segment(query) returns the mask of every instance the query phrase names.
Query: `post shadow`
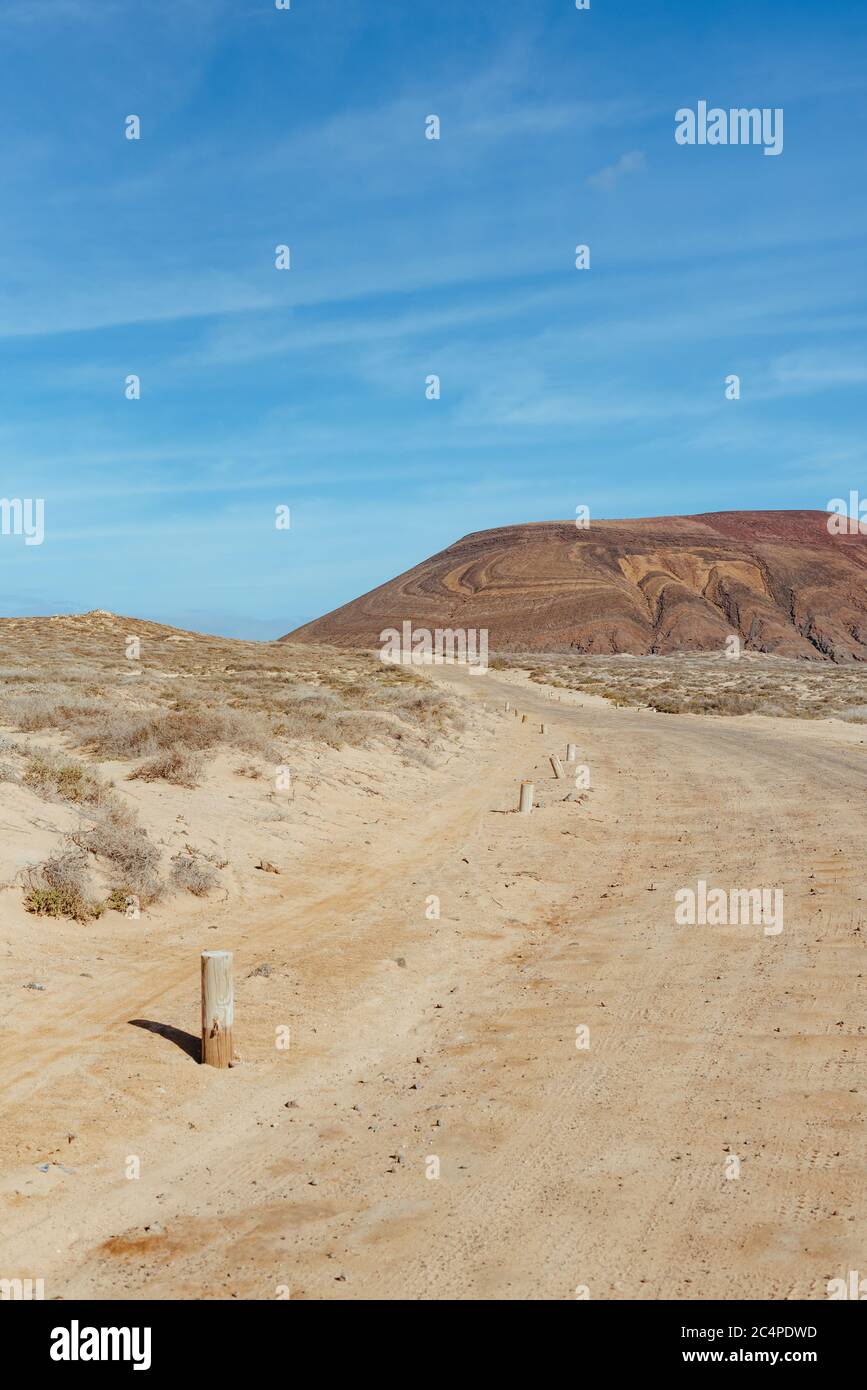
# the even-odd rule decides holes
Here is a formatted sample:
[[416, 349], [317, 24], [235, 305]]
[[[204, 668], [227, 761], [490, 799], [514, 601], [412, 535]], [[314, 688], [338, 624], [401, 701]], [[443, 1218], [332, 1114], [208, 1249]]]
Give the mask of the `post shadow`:
[[202, 1057], [202, 1051], [201, 1038], [170, 1025], [142, 1019], [129, 1020], [130, 1025], [141, 1028], [166, 1038], [177, 1046], [197, 1063], [201, 1063]]

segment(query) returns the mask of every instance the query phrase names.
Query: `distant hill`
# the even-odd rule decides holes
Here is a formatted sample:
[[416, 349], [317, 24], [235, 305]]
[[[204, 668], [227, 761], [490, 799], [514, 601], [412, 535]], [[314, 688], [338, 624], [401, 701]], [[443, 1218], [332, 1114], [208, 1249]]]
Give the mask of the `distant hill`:
[[576, 651], [590, 653], [636, 653], [721, 650], [728, 635], [738, 632], [746, 648], [788, 656], [838, 661], [867, 660], [867, 535], [830, 535], [826, 511], [741, 511], [630, 520], [592, 521], [585, 531], [570, 521], [539, 522], [472, 533], [393, 580], [279, 639], [369, 648], [380, 646], [380, 632], [408, 620], [417, 628], [488, 628], [491, 651]]

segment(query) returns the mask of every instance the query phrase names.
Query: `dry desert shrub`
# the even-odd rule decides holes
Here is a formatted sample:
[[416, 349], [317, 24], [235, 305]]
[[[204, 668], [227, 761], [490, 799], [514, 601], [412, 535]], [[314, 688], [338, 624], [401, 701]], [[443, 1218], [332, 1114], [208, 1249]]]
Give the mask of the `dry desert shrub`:
[[102, 805], [110, 795], [111, 789], [92, 772], [80, 763], [44, 752], [40, 752], [29, 759], [21, 778], [23, 784], [46, 798], [63, 800], [75, 804]]
[[331, 677], [327, 683], [334, 688], [298, 699], [285, 698], [280, 705], [274, 728], [275, 735], [288, 740], [315, 740], [336, 748], [346, 745], [356, 746], [373, 737], [401, 740], [407, 733], [426, 736], [433, 732], [444, 732], [450, 723], [457, 727], [458, 722], [453, 703], [436, 691], [425, 688], [413, 677], [409, 687], [388, 681], [378, 682], [375, 677], [363, 685], [355, 681], [348, 685]]
[[106, 900], [105, 905], [105, 909], [126, 914], [128, 898], [122, 889], [114, 888], [110, 892]]
[[0, 712], [4, 721], [22, 731], [29, 732], [40, 730], [52, 725], [55, 703], [44, 696], [24, 694], [4, 697], [0, 706]]
[[424, 687], [411, 690], [403, 690], [389, 702], [385, 708], [391, 708], [406, 722], [427, 731], [443, 732], [449, 724], [458, 728], [462, 722], [458, 717], [451, 701], [439, 690]]
[[[634, 693], [640, 702], [662, 713], [689, 713], [723, 715], [742, 715], [764, 711], [765, 702], [752, 694], [727, 691], [668, 694], [660, 695], [648, 689]], [[615, 704], [630, 704], [635, 702], [616, 691], [610, 696]]]
[[837, 717], [844, 721], [856, 723], [867, 723], [867, 704], [848, 707], [838, 712]]
[[270, 757], [274, 753], [270, 722], [255, 711], [225, 707], [216, 708], [195, 700], [177, 701], [173, 707], [140, 708], [119, 702], [116, 695], [98, 700], [80, 698], [61, 687], [44, 692], [7, 696], [0, 701], [0, 718], [25, 733], [46, 729], [68, 734], [75, 744], [103, 757], [123, 759], [150, 755], [174, 748], [200, 752], [221, 743]]
[[86, 855], [80, 852], [67, 852], [47, 860], [39, 866], [28, 871], [28, 881], [25, 896], [25, 908], [38, 916], [62, 917], [85, 923], [101, 916], [105, 906], [92, 900], [89, 892]]
[[271, 756], [274, 752], [272, 735], [267, 722], [253, 712], [185, 705], [178, 708], [150, 713], [116, 711], [107, 719], [95, 724], [81, 724], [72, 732], [81, 744], [100, 756], [120, 759], [144, 756], [166, 750], [203, 751], [222, 743], [250, 752]]
[[127, 780], [142, 780], [150, 782], [162, 780], [183, 788], [192, 789], [199, 785], [203, 772], [202, 759], [182, 748], [174, 747], [160, 753], [129, 774]]
[[340, 723], [344, 711], [340, 701], [328, 691], [296, 699], [286, 696], [275, 700], [277, 711], [274, 726], [274, 733], [284, 740], [303, 740], [311, 738], [336, 746], [342, 741]]
[[76, 833], [73, 840], [82, 849], [88, 851], [107, 861], [117, 881], [116, 887], [125, 893], [137, 896], [142, 906], [154, 901], [161, 895], [162, 885], [158, 876], [159, 852], [149, 839], [145, 830], [139, 823], [133, 809], [118, 800], [113, 800], [104, 808], [92, 826]]
[[197, 896], [205, 896], [220, 882], [215, 871], [209, 864], [198, 859], [189, 854], [181, 852], [173, 857], [171, 875], [172, 886], [180, 890], [185, 890]]
[[0, 704], [0, 713], [5, 720], [24, 732], [31, 732], [49, 728], [65, 731], [72, 728], [83, 719], [100, 718], [105, 712], [105, 707], [101, 704], [69, 692], [68, 688], [60, 687], [48, 691], [29, 692], [5, 697]]

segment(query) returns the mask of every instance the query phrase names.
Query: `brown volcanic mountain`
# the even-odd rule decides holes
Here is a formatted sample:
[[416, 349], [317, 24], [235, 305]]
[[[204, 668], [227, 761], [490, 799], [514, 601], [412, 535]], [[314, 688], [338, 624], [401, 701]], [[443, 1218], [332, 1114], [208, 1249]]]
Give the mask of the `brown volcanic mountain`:
[[409, 620], [415, 628], [488, 628], [490, 651], [578, 651], [590, 653], [636, 653], [721, 650], [728, 635], [738, 632], [747, 648], [789, 656], [840, 661], [867, 659], [867, 536], [830, 535], [827, 513], [818, 511], [742, 512], [592, 522], [582, 531], [572, 522], [540, 522], [472, 533], [397, 578], [289, 634], [289, 638], [368, 648], [380, 646], [380, 632]]

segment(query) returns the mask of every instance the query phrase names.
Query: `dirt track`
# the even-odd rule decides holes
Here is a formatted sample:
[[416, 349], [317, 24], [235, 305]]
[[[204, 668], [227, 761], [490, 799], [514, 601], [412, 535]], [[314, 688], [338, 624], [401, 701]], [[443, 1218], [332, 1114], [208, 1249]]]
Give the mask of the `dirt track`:
[[[863, 808], [867, 791], [867, 745], [859, 728], [838, 723], [669, 716], [611, 708], [591, 699], [560, 705], [493, 672], [481, 679], [440, 671], [489, 708], [465, 749], [427, 779], [411, 778], [346, 825], [332, 850], [310, 850], [247, 915], [212, 906], [168, 937], [124, 922], [123, 954], [100, 960], [89, 953], [87, 928], [69, 928], [77, 968], [3, 1028], [3, 1276], [45, 1277], [47, 1297], [275, 1298], [281, 1285], [295, 1298], [571, 1298], [584, 1285], [592, 1298], [824, 1298], [826, 1281], [865, 1266], [865, 1093]], [[197, 1030], [197, 949], [219, 945], [234, 949], [241, 990], [235, 1036], [244, 1063], [226, 1074], [198, 1067], [183, 1045]], [[700, 878], [722, 886], [783, 888], [786, 929], [770, 938], [757, 926], [675, 926], [673, 894]], [[572, 739], [592, 774], [585, 801], [563, 800], [571, 783], [554, 781], [546, 759]], [[510, 814], [522, 777], [534, 776], [542, 805], [530, 818]], [[181, 1030], [176, 1040], [130, 1024], [136, 1018]], [[515, 697], [529, 722], [489, 712]], [[289, 1051], [274, 1048], [275, 1029], [291, 1026]], [[427, 895], [440, 897], [441, 919], [425, 918]], [[725, 1179], [727, 1156], [741, 1158], [741, 1178]], [[578, 1026], [590, 1027], [590, 1049], [575, 1049]], [[125, 1177], [127, 1156], [141, 1159], [141, 1178]], [[272, 962], [271, 976], [247, 978], [259, 961]], [[440, 1178], [426, 1177], [429, 1156], [440, 1159]]]

